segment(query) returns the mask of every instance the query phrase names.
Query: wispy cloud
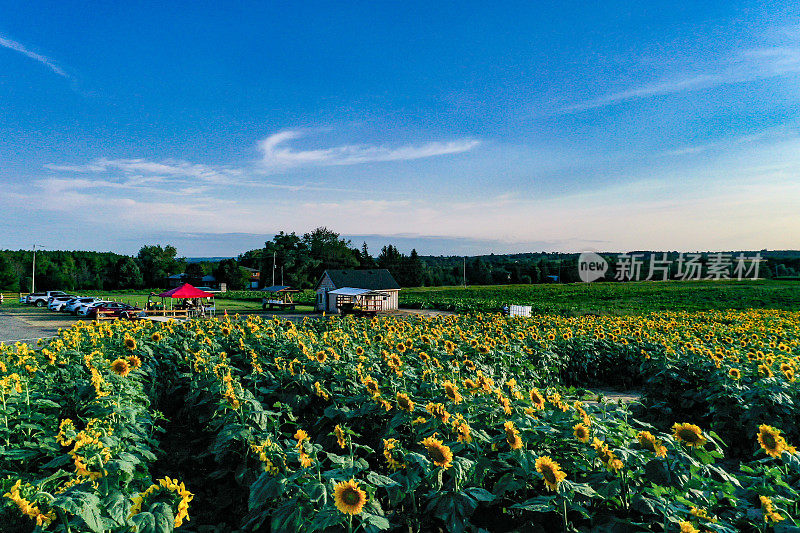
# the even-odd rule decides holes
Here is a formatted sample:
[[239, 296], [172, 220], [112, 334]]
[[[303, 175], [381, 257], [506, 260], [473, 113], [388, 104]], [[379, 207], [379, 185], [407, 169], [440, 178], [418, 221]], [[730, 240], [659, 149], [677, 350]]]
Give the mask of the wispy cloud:
[[688, 91], [706, 89], [729, 84], [746, 82], [800, 72], [800, 46], [776, 46], [773, 47], [754, 48], [738, 52], [733, 57], [706, 68], [703, 72], [685, 73], [678, 73], [670, 77], [566, 106], [559, 110], [563, 113], [570, 113], [608, 106], [632, 100], [672, 94]]
[[794, 138], [797, 136], [785, 127], [778, 127], [747, 135], [737, 136], [723, 139], [719, 141], [700, 143], [682, 146], [662, 153], [661, 156], [686, 156], [710, 151], [734, 148], [738, 146], [749, 145], [766, 139], [771, 140], [776, 140]]
[[[240, 188], [277, 189], [293, 192], [312, 191], [345, 192], [365, 192], [348, 188], [332, 187], [309, 183], [276, 183], [258, 178], [262, 171], [252, 167], [237, 168], [218, 166], [211, 166], [180, 160], [152, 161], [145, 159], [114, 159], [100, 158], [87, 163], [75, 165], [53, 164], [43, 165], [60, 176], [40, 180], [40, 184], [52, 190], [83, 190], [91, 188], [96, 189], [136, 190], [140, 193], [149, 193], [173, 195], [201, 195], [209, 193], [212, 187], [235, 185]], [[83, 177], [62, 177], [66, 174], [88, 175], [90, 179]]]
[[411, 160], [466, 152], [478, 146], [481, 142], [471, 139], [465, 139], [447, 142], [432, 142], [420, 145], [409, 145], [397, 147], [361, 145], [345, 145], [328, 148], [305, 150], [296, 150], [289, 146], [289, 142], [304, 136], [304, 132], [299, 130], [285, 130], [270, 136], [259, 142], [259, 147], [262, 152], [262, 163], [268, 167], [276, 167], [280, 168], [310, 165], [326, 166], [333, 165], [351, 165], [364, 163]]
[[56, 74], [69, 79], [69, 75], [50, 58], [34, 52], [30, 50], [20, 43], [16, 41], [7, 38], [0, 35], [0, 46], [20, 53], [30, 58], [43, 64]]
[[68, 165], [48, 164], [44, 166], [51, 170], [62, 172], [87, 173], [103, 173], [116, 171], [127, 177], [138, 176], [153, 181], [165, 181], [170, 178], [176, 178], [193, 179], [208, 183], [226, 184], [230, 183], [243, 174], [242, 170], [223, 167], [213, 167], [180, 160], [170, 160], [158, 162], [144, 159], [113, 159], [99, 158], [89, 163], [81, 165]]

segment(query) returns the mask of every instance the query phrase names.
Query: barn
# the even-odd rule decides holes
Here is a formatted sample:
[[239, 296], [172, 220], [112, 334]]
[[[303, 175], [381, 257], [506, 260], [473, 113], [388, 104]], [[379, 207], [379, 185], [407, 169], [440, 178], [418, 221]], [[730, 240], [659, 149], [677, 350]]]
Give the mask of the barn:
[[316, 295], [315, 310], [338, 314], [340, 305], [344, 302], [351, 304], [357, 301], [359, 305], [366, 306], [371, 310], [380, 311], [394, 310], [398, 308], [399, 285], [387, 269], [350, 269], [346, 270], [326, 270], [315, 287]]

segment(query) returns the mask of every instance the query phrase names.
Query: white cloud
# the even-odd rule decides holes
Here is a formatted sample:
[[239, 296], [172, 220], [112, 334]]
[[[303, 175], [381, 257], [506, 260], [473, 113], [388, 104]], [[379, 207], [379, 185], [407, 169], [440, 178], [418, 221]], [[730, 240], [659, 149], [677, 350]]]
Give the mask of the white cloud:
[[138, 175], [141, 179], [152, 181], [165, 181], [169, 179], [194, 179], [209, 183], [224, 184], [230, 184], [237, 178], [243, 175], [243, 170], [220, 167], [212, 167], [180, 160], [169, 160], [161, 162], [156, 162], [143, 159], [111, 159], [101, 158], [83, 165], [68, 165], [46, 164], [45, 167], [51, 170], [62, 172], [89, 173], [106, 173], [115, 171], [120, 172], [129, 179]]
[[729, 84], [747, 82], [800, 72], [800, 46], [776, 46], [750, 49], [738, 52], [731, 58], [713, 65], [700, 73], [678, 73], [671, 77], [563, 107], [559, 111], [566, 113], [581, 111], [608, 106], [626, 101], [678, 93], [688, 91], [706, 89]]
[[51, 59], [47, 57], [28, 50], [25, 46], [18, 42], [4, 37], [0, 35], [0, 46], [4, 47], [22, 54], [45, 65], [52, 71], [58, 75], [67, 78], [70, 76], [61, 68]]
[[466, 152], [481, 144], [476, 140], [468, 139], [446, 142], [432, 142], [420, 145], [411, 145], [396, 147], [360, 145], [345, 145], [328, 148], [305, 150], [295, 150], [288, 146], [289, 142], [304, 136], [301, 130], [285, 130], [270, 136], [259, 142], [259, 147], [262, 152], [262, 161], [265, 166], [281, 168], [309, 165], [349, 165], [376, 162], [411, 160]]

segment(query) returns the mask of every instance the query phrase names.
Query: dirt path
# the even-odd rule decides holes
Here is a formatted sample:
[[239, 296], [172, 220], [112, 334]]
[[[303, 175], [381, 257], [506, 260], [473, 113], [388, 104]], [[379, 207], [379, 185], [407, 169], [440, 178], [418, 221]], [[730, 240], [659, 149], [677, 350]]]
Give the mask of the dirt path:
[[626, 404], [640, 401], [643, 394], [641, 390], [621, 391], [602, 389], [593, 389], [589, 391], [594, 398], [586, 403], [601, 403], [598, 399], [601, 398], [603, 403], [617, 403], [621, 402]]

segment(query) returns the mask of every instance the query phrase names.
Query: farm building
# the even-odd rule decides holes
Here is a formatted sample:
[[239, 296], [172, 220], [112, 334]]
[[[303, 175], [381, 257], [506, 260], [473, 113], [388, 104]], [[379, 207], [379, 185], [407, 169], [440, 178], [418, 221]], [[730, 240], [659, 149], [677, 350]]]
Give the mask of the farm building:
[[333, 313], [339, 313], [342, 306], [352, 307], [355, 305], [370, 311], [382, 311], [398, 309], [398, 299], [400, 287], [387, 269], [371, 269], [353, 270], [326, 270], [315, 287], [316, 293], [315, 310]]

